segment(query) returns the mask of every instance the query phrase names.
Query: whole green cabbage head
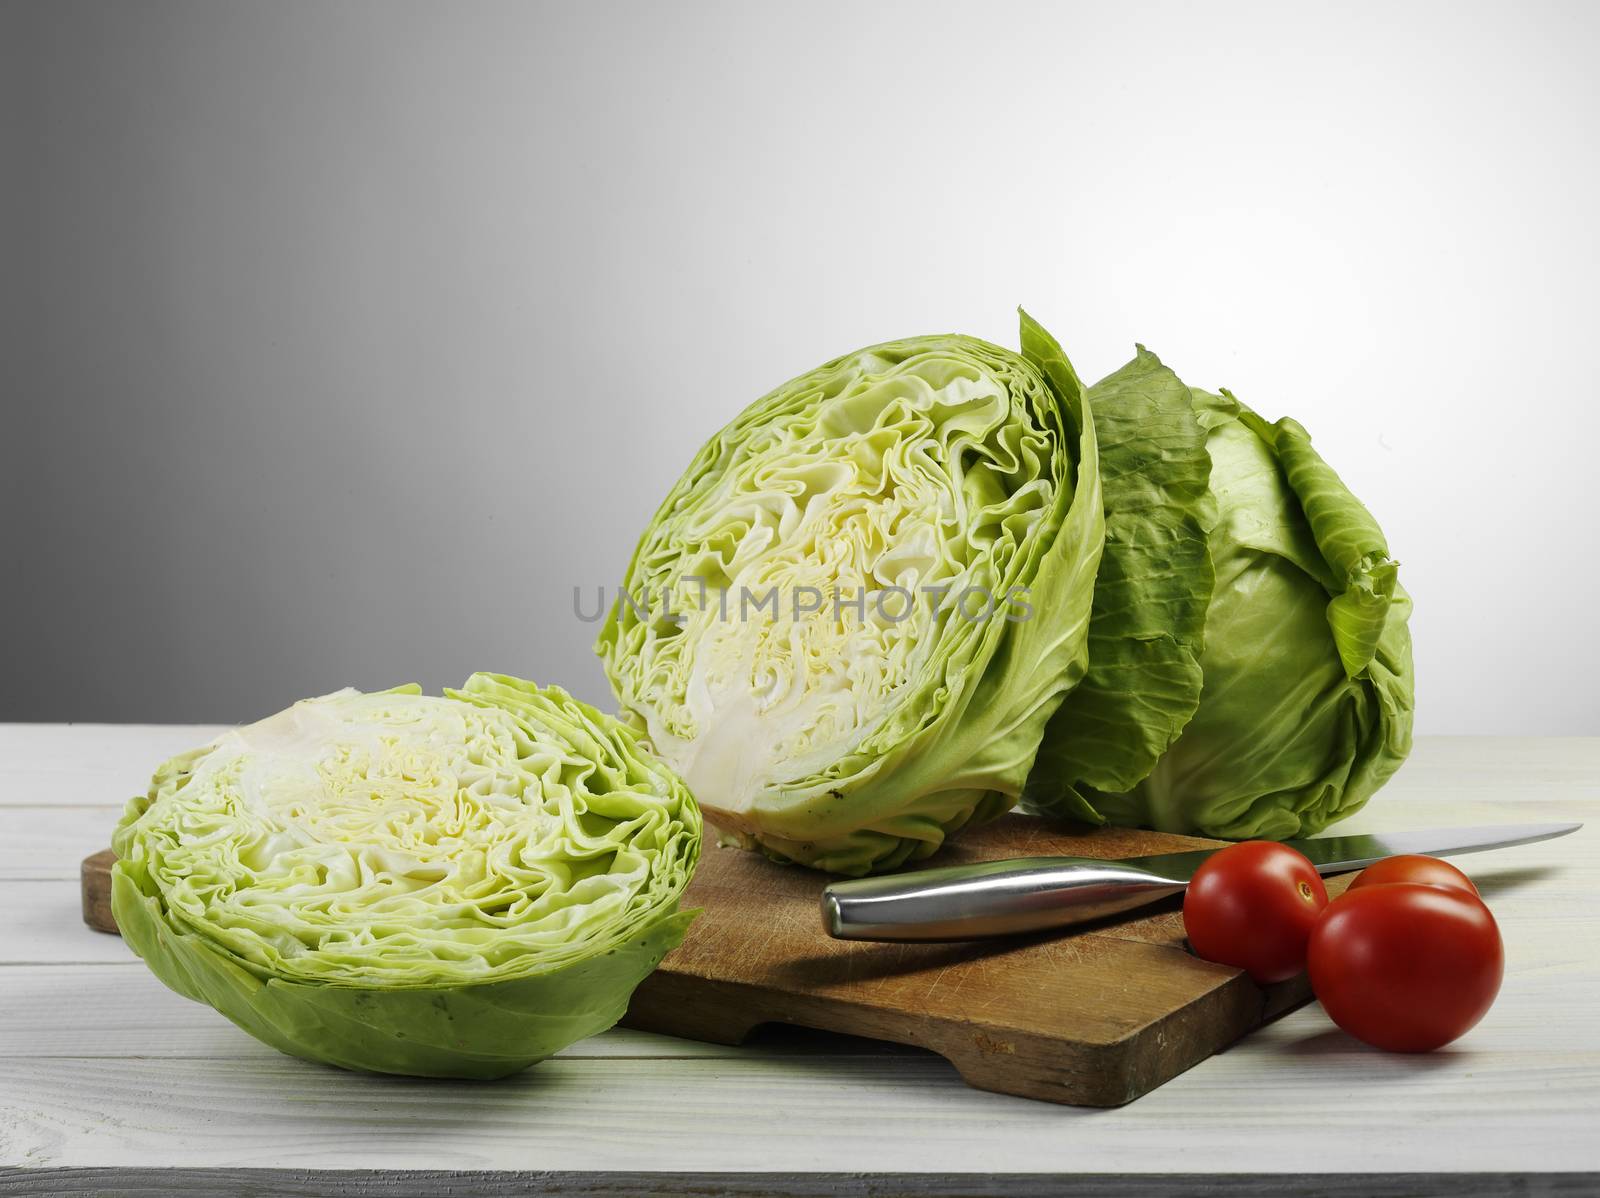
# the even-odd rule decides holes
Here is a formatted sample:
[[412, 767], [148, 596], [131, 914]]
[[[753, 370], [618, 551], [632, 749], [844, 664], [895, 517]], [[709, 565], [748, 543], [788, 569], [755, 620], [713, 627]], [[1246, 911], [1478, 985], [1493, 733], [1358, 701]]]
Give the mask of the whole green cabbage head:
[[114, 837], [113, 912], [124, 937], [163, 982], [184, 996], [209, 1004], [249, 1033], [285, 1052], [355, 1070], [486, 1079], [517, 1071], [617, 1022], [635, 986], [681, 938], [693, 914], [678, 909], [700, 849], [700, 815], [683, 782], [642, 749], [630, 731], [561, 691], [502, 676], [476, 674], [461, 689], [430, 698], [413, 686], [370, 695], [348, 690], [303, 702], [163, 764], [145, 797], [131, 802]]
[[1077, 379], [1053, 338], [1023, 314], [1021, 354], [966, 336], [921, 337], [869, 347], [826, 363], [757, 400], [704, 446], [646, 526], [597, 647], [623, 711], [685, 780], [712, 821], [748, 846], [827, 870], [859, 875], [928, 856], [951, 832], [1008, 810], [1020, 793], [1049, 715], [1084, 672], [1087, 623], [1103, 528], [1094, 428]]
[[1106, 514], [1106, 548], [1094, 599], [1088, 675], [1055, 713], [1024, 795], [1024, 809], [1066, 817], [1234, 839], [1281, 839], [1315, 832], [1358, 809], [1401, 763], [1410, 749], [1414, 686], [1406, 597], [1380, 527], [1313, 448], [1306, 430], [1289, 418], [1271, 425], [1232, 396], [1191, 389], [1142, 346], [1135, 360], [1088, 391], [1099, 433]]

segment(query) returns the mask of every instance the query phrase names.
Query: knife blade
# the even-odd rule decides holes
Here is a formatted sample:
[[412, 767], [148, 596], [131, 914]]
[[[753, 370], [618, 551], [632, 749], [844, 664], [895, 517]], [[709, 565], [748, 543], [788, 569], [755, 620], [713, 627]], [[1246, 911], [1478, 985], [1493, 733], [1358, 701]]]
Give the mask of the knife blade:
[[[1116, 860], [1064, 857], [1032, 857], [953, 866], [828, 884], [821, 893], [821, 912], [825, 931], [837, 939], [897, 941], [948, 941], [1017, 934], [1073, 925], [1124, 912], [1182, 891], [1204, 860], [1219, 850], [1207, 849]], [[1301, 852], [1325, 875], [1359, 869], [1382, 858], [1402, 854], [1449, 856], [1540, 842], [1579, 830], [1580, 822], [1415, 830], [1396, 833], [1308, 838], [1284, 842]]]
[[[1394, 833], [1315, 837], [1283, 842], [1306, 856], [1323, 876], [1365, 867], [1387, 857], [1409, 854], [1443, 857], [1517, 846], [1560, 837], [1582, 827], [1581, 823], [1506, 825], [1413, 830]], [[1177, 853], [1122, 859], [1119, 862], [1176, 880], [1188, 881], [1201, 864], [1218, 849], [1204, 849]]]

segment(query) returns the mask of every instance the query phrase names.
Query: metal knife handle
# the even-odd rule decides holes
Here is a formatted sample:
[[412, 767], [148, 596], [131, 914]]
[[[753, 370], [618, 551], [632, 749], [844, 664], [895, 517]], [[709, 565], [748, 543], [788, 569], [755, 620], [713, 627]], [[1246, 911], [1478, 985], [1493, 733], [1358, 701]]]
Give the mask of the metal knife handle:
[[1119, 913], [1182, 891], [1188, 883], [1112, 861], [1065, 857], [1037, 857], [940, 868], [903, 874], [831, 883], [822, 890], [821, 909], [824, 928], [836, 939], [881, 941], [944, 941], [983, 938], [1063, 927]]

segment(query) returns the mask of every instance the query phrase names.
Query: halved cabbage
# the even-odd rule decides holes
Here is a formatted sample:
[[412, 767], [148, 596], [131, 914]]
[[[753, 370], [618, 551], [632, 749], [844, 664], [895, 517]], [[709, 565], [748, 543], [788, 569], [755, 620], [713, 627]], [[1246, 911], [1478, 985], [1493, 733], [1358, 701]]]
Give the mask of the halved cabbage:
[[1021, 355], [966, 336], [923, 337], [873, 346], [832, 361], [768, 393], [709, 441], [669, 493], [641, 538], [597, 648], [625, 714], [685, 779], [710, 818], [744, 844], [820, 868], [856, 875], [926, 857], [955, 829], [1001, 814], [1017, 798], [1049, 715], [1084, 672], [1087, 620], [1103, 530], [1094, 430], [1078, 381], [1053, 338], [1023, 314]]
[[371, 695], [349, 690], [306, 701], [163, 764], [145, 797], [131, 801], [114, 838], [113, 911], [125, 939], [168, 987], [214, 1007], [252, 1035], [288, 1053], [353, 1069], [435, 1076], [496, 1077], [525, 1067], [619, 1020], [635, 985], [679, 942], [694, 913], [678, 910], [700, 848], [700, 813], [681, 781], [640, 747], [629, 730], [561, 691], [502, 676], [477, 673], [461, 689], [430, 698], [413, 685]]
[[1378, 524], [1313, 448], [1306, 430], [1290, 418], [1270, 424], [1232, 396], [1191, 389], [1142, 346], [1134, 361], [1089, 390], [1100, 434], [1108, 542], [1095, 595], [1088, 675], [1052, 718], [1022, 804], [1034, 812], [1234, 839], [1280, 839], [1312, 833], [1357, 810], [1399, 766], [1410, 750], [1414, 683], [1407, 620], [1411, 607]]

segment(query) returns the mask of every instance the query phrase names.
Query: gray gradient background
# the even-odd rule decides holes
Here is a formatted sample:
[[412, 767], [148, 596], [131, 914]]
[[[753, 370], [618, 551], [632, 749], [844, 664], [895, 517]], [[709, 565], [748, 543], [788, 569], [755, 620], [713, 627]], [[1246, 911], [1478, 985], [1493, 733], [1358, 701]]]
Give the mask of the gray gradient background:
[[656, 500], [707, 435], [768, 387], [843, 350], [894, 336], [959, 329], [1013, 345], [1018, 302], [1058, 333], [1086, 376], [1100, 377], [1145, 341], [1194, 384], [1229, 386], [1267, 415], [1295, 414], [1385, 526], [1415, 598], [1420, 732], [1597, 733], [1596, 372], [1600, 5], [463, 5], [156, 2], [0, 6], [0, 449], [4, 547], [2, 719], [233, 722], [336, 687], [455, 683], [475, 667], [518, 672], [608, 700], [571, 588], [614, 582]]

